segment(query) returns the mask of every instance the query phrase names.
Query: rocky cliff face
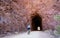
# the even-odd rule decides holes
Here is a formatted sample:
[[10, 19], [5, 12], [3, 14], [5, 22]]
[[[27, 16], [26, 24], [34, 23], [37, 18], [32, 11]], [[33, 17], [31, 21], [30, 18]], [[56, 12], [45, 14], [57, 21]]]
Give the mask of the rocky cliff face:
[[26, 27], [27, 25], [31, 23], [30, 19], [32, 19], [30, 17], [33, 12], [34, 14], [36, 10], [37, 12], [42, 18], [43, 29], [45, 30], [46, 29], [54, 29], [56, 25], [60, 24], [57, 22], [59, 21], [54, 20], [54, 16], [57, 15], [59, 15], [60, 13], [60, 5], [59, 7], [60, 3], [60, 0], [0, 0], [0, 33], [13, 32], [18, 31], [18, 32], [27, 30]]
[[[0, 32], [1, 30], [0, 34], [2, 31], [3, 33], [6, 32], [11, 32], [18, 31], [18, 32], [22, 31], [26, 30], [26, 26], [28, 21], [26, 20], [28, 19], [27, 16], [27, 12], [23, 4], [21, 3], [20, 2], [21, 5], [19, 7], [19, 3], [15, 2], [15, 0], [0, 0]], [[23, 2], [23, 1], [22, 0], [22, 2]], [[23, 30], [23, 29], [24, 29], [25, 30]]]

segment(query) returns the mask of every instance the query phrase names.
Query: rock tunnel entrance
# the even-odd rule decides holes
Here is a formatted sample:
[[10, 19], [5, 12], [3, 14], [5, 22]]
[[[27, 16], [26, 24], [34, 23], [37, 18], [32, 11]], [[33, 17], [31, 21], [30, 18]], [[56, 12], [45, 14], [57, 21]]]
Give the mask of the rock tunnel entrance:
[[[36, 15], [32, 15], [31, 18], [31, 30], [34, 31], [42, 31], [43, 30], [42, 27], [42, 18], [38, 15], [40, 14], [34, 14]], [[39, 29], [41, 30], [38, 30], [38, 28], [39, 26], [40, 28]]]

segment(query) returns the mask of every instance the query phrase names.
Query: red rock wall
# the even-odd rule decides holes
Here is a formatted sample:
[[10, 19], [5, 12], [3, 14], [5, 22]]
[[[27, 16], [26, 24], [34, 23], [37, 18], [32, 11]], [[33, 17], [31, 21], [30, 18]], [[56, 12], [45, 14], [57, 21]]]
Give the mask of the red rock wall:
[[58, 26], [58, 22], [55, 20], [54, 19], [54, 15], [56, 15], [60, 14], [60, 8], [59, 4], [60, 6], [60, 1], [58, 0], [59, 1], [55, 0], [0, 0], [0, 28], [1, 32], [0, 33], [3, 31], [4, 32], [13, 32], [18, 31], [18, 32], [22, 31], [27, 30], [26, 27], [27, 25], [31, 23], [30, 18], [30, 17], [33, 12], [34, 14], [36, 10], [37, 12], [42, 18], [43, 29], [45, 30], [48, 29], [54, 29], [57, 24]]

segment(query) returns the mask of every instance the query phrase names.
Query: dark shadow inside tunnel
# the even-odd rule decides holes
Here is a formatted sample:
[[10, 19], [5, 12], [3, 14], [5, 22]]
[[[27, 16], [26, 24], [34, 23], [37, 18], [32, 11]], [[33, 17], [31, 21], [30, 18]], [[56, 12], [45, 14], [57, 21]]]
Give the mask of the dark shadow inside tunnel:
[[[34, 31], [42, 31], [43, 30], [42, 27], [42, 18], [38, 15], [40, 14], [36, 14], [32, 16], [31, 17], [31, 30]], [[40, 27], [39, 29], [41, 30], [38, 30], [37, 28]]]

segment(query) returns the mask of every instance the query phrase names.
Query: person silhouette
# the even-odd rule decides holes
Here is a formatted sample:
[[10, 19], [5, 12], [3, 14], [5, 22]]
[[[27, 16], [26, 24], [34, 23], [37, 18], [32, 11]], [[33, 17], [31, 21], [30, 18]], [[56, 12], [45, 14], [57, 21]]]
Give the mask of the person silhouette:
[[28, 34], [30, 34], [30, 25], [27, 26]]

